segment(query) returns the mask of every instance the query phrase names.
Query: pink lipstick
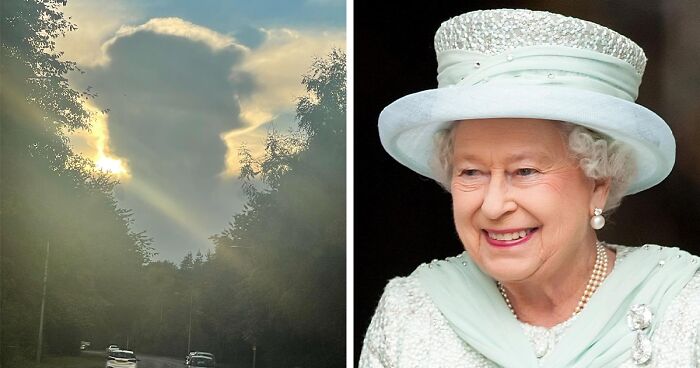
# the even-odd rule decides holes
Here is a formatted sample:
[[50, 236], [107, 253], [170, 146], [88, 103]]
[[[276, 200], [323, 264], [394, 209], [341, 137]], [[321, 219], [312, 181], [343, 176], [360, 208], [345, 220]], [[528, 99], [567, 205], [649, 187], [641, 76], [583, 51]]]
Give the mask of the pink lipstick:
[[[482, 230], [487, 242], [491, 245], [497, 247], [511, 247], [519, 245], [528, 241], [532, 236], [540, 228], [522, 228], [520, 229], [489, 230]], [[518, 238], [509, 240], [504, 234], [518, 234]], [[524, 231], [526, 235], [521, 236]], [[503, 239], [496, 239], [495, 237], [501, 238]], [[492, 233], [494, 237], [491, 237]]]

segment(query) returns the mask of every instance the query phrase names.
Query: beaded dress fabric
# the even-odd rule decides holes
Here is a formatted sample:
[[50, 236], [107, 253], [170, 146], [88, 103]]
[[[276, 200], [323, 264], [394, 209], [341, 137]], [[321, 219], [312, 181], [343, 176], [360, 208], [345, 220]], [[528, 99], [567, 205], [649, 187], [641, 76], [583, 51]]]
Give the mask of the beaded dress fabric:
[[[365, 337], [359, 364], [359, 368], [400, 367], [498, 367], [458, 337], [414, 276], [395, 278], [388, 283]], [[630, 357], [620, 367], [700, 367], [700, 272], [698, 272], [672, 301], [651, 339], [651, 358], [642, 364], [635, 363], [631, 346]], [[544, 363], [561, 338], [578, 316], [550, 328], [534, 326], [520, 322], [523, 332], [527, 336], [540, 363]], [[607, 245], [617, 251], [616, 266], [625, 261], [625, 257], [640, 248]]]

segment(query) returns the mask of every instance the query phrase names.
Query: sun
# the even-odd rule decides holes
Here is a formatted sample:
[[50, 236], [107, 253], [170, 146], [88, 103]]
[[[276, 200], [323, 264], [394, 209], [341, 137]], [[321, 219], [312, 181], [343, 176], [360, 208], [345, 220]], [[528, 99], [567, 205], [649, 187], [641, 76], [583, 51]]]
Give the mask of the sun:
[[84, 101], [83, 106], [90, 115], [91, 129], [69, 133], [73, 149], [78, 153], [91, 160], [91, 165], [90, 170], [95, 169], [107, 174], [116, 176], [120, 179], [130, 179], [131, 175], [128, 160], [113, 153], [110, 146], [110, 139], [108, 125], [109, 116], [105, 111], [88, 101]]
[[121, 159], [117, 159], [104, 156], [98, 159], [95, 163], [97, 169], [105, 172], [117, 175], [126, 174], [127, 172], [123, 163]]

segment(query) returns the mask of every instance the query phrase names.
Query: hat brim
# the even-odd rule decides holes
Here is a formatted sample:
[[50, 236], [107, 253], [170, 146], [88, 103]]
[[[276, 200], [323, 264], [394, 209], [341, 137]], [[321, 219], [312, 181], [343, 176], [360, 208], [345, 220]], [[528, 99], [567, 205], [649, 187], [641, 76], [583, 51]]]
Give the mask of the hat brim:
[[658, 115], [641, 105], [605, 94], [553, 85], [522, 86], [518, 85], [496, 85], [487, 84], [474, 86], [457, 86], [428, 90], [408, 95], [397, 100], [386, 107], [379, 116], [379, 133], [382, 144], [388, 153], [399, 162], [424, 176], [438, 180], [430, 165], [434, 155], [434, 136], [437, 131], [458, 120], [498, 118], [528, 118], [564, 121], [580, 125], [609, 136], [628, 145], [633, 150], [637, 174], [630, 184], [626, 194], [632, 194], [649, 188], [659, 183], [670, 173], [675, 161], [675, 140], [669, 127]]

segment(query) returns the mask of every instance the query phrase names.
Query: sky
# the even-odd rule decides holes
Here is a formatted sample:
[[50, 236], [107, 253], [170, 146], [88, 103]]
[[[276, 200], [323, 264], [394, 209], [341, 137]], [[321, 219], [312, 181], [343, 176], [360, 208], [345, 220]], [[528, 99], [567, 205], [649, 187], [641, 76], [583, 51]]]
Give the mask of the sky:
[[86, 103], [86, 108], [93, 112], [92, 129], [70, 135], [74, 150], [93, 160], [98, 168], [111, 172], [119, 181], [115, 194], [120, 207], [132, 209], [134, 214], [133, 231], [144, 231], [154, 239], [155, 259], [178, 262], [189, 252], [206, 252], [214, 247], [208, 237], [224, 230], [235, 214], [241, 211], [244, 199], [238, 179], [238, 150], [243, 142], [255, 153], [262, 153], [265, 134], [272, 127], [283, 132], [296, 125], [294, 118], [296, 99], [305, 93], [300, 79], [309, 69], [314, 57], [324, 57], [333, 47], [345, 50], [345, 0], [198, 0], [132, 0], [116, 1], [94, 0], [69, 0], [64, 12], [79, 28], [57, 42], [58, 49], [64, 52], [64, 59], [74, 61], [83, 72], [69, 74], [70, 84], [77, 90], [89, 89], [98, 95]]

